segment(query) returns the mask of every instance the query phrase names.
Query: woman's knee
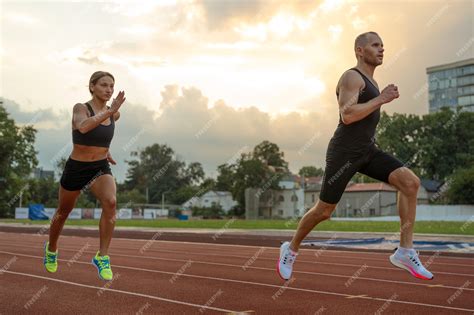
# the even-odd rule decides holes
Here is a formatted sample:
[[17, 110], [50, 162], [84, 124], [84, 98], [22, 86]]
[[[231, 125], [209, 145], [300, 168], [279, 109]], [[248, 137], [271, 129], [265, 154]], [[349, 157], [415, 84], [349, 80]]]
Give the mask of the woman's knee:
[[104, 210], [115, 211], [116, 207], [116, 198], [115, 196], [111, 196], [109, 197], [103, 198], [101, 201], [101, 205]]
[[67, 219], [69, 215], [73, 209], [72, 207], [58, 207], [52, 219], [53, 222], [56, 221], [62, 222], [67, 220]]

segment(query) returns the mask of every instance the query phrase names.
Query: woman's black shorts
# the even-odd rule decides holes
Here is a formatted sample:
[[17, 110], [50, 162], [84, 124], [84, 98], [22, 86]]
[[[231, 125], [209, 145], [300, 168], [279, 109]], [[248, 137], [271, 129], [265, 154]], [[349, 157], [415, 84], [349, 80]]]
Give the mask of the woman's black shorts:
[[356, 172], [361, 173], [378, 180], [388, 183], [388, 178], [391, 172], [405, 165], [390, 154], [384, 152], [374, 145], [364, 152], [350, 152], [339, 150], [334, 146], [330, 144], [326, 156], [326, 166], [320, 196], [320, 200], [331, 204], [335, 204], [339, 202], [344, 191], [348, 183]]
[[112, 174], [108, 160], [106, 159], [96, 161], [88, 162], [79, 161], [69, 158], [66, 163], [60, 182], [63, 188], [69, 191], [75, 191], [89, 188], [93, 180], [104, 174]]

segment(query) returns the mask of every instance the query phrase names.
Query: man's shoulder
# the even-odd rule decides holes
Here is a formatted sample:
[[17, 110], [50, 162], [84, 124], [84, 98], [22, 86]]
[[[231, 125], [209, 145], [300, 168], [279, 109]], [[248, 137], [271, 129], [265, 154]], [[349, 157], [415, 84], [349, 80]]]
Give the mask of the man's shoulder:
[[362, 77], [355, 69], [352, 68], [347, 70], [341, 75], [341, 77], [339, 81], [339, 85], [350, 86], [354, 87], [355, 86], [364, 86], [365, 83], [363, 78]]

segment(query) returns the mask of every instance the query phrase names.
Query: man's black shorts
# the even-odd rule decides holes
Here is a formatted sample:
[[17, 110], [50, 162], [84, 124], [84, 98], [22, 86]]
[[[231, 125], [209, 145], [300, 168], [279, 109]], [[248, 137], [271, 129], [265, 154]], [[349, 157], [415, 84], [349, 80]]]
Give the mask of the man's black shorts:
[[330, 204], [334, 204], [338, 203], [348, 183], [355, 173], [358, 172], [378, 180], [388, 183], [388, 178], [391, 172], [405, 165], [390, 154], [384, 152], [374, 145], [364, 152], [347, 152], [339, 150], [330, 144], [327, 151], [326, 160], [326, 166], [320, 196], [320, 200]]
[[74, 191], [81, 190], [85, 188], [87, 189], [92, 184], [93, 180], [102, 175], [107, 174], [113, 175], [112, 174], [109, 163], [107, 159], [97, 161], [87, 162], [79, 161], [69, 158], [66, 163], [60, 182], [61, 186], [65, 189], [69, 191]]

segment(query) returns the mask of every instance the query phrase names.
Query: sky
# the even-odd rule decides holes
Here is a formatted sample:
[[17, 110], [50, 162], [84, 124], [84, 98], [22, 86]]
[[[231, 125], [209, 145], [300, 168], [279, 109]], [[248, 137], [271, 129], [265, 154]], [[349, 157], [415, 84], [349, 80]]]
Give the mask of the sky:
[[399, 86], [400, 98], [382, 107], [388, 113], [428, 114], [426, 67], [474, 58], [474, 0], [436, 1], [357, 1], [353, 0], [311, 1], [246, 0], [138, 1], [1, 1], [0, 48], [0, 94], [8, 111], [18, 124], [33, 124], [38, 131], [36, 145], [40, 168], [52, 169], [57, 158], [71, 153], [71, 118], [73, 104], [90, 100], [87, 86], [90, 75], [97, 70], [110, 71], [116, 78], [115, 90], [125, 90], [127, 100], [123, 106], [110, 151], [119, 164], [112, 169], [118, 181], [125, 180], [130, 152], [154, 143], [169, 144], [183, 161], [201, 162], [208, 176], [215, 177], [217, 165], [234, 161], [240, 153], [249, 151], [264, 139], [279, 144], [293, 173], [304, 165], [324, 166], [326, 148], [338, 122], [338, 108], [334, 90], [342, 73], [356, 64], [353, 48], [355, 36], [366, 31], [377, 31], [385, 44], [384, 64], [375, 70], [375, 79], [382, 88], [391, 83]]

